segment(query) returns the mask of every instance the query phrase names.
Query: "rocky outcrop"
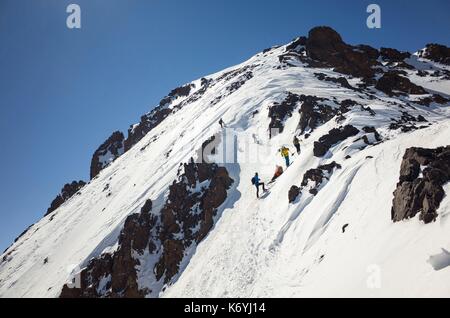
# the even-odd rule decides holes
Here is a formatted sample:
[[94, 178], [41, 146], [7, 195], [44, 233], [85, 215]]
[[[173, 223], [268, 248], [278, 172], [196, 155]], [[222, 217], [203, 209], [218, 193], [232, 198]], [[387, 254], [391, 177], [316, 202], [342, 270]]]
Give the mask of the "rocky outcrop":
[[[407, 59], [411, 57], [411, 53], [403, 52], [390, 48], [382, 48], [378, 50], [367, 45], [359, 45], [355, 46], [345, 43], [339, 34], [331, 28], [326, 26], [320, 26], [310, 30], [307, 37], [299, 37], [286, 46], [285, 52], [278, 57], [282, 66], [294, 67], [300, 62], [314, 68], [331, 68], [335, 71], [350, 76], [362, 78], [362, 83], [357, 84], [360, 90], [377, 84], [381, 90], [392, 96], [394, 91], [410, 94], [424, 94], [422, 88], [409, 82], [403, 75], [407, 75], [405, 69], [415, 70], [414, 66], [407, 63]], [[449, 65], [450, 61], [449, 47], [436, 44], [429, 44], [426, 48], [418, 52], [418, 56]], [[334, 82], [346, 88], [353, 89], [344, 78], [334, 78], [321, 75], [319, 79]], [[449, 76], [446, 70], [437, 71], [431, 76]], [[375, 74], [389, 74], [377, 83]], [[390, 73], [395, 72], [397, 77]]]
[[301, 95], [300, 100], [302, 104], [299, 110], [300, 116], [298, 127], [301, 134], [308, 132], [307, 136], [319, 126], [327, 122], [336, 116], [337, 122], [343, 121], [345, 118], [344, 114], [350, 111], [354, 107], [359, 106], [362, 111], [368, 111], [372, 116], [376, 113], [369, 107], [365, 107], [350, 99], [346, 99], [339, 102], [336, 100], [331, 100], [314, 96], [309, 96]]
[[340, 165], [333, 161], [329, 164], [321, 165], [316, 168], [306, 171], [303, 177], [300, 187], [294, 185], [289, 189], [288, 195], [289, 203], [294, 203], [297, 199], [299, 195], [301, 195], [303, 191], [307, 191], [314, 196], [317, 195], [320, 189], [329, 179], [336, 169], [341, 169], [341, 165]]
[[363, 139], [366, 144], [370, 144], [377, 143], [382, 141], [382, 138], [378, 131], [377, 131], [375, 127], [371, 126], [366, 126], [361, 129], [367, 134], [373, 136], [373, 138], [375, 142], [371, 142], [367, 136], [368, 135], [363, 136]]
[[194, 243], [199, 243], [210, 231], [214, 223], [214, 218], [217, 213], [218, 207], [224, 202], [227, 197], [227, 191], [233, 182], [226, 169], [215, 164], [199, 163], [190, 162], [184, 165], [184, 173], [170, 186], [170, 190], [167, 201], [161, 211], [161, 229], [159, 238], [163, 245], [163, 252], [161, 257], [155, 266], [156, 280], [164, 279], [166, 284], [178, 273], [179, 265], [183, 259], [184, 255], [184, 251]]
[[[210, 103], [214, 105], [221, 101], [225, 97], [230, 95], [236, 91], [250, 79], [254, 76], [251, 70], [257, 65], [251, 65], [224, 73], [215, 79], [202, 78], [200, 81], [200, 86], [196, 91], [191, 91], [195, 88], [195, 84], [189, 84], [176, 88], [160, 101], [159, 105], [150, 112], [141, 117], [140, 122], [131, 126], [128, 130], [128, 136], [124, 142], [124, 151], [127, 151], [136, 144], [147, 134], [156, 127], [171, 114], [176, 112], [186, 105], [194, 102], [201, 98], [207, 90], [209, 88], [222, 81], [233, 81], [226, 87], [225, 94], [219, 96]], [[185, 97], [181, 101], [177, 101], [180, 97]]]
[[428, 121], [421, 115], [420, 114], [417, 118], [413, 116], [406, 111], [402, 111], [401, 114], [400, 118], [396, 119], [392, 119], [391, 118], [392, 122], [389, 126], [389, 129], [394, 130], [401, 129], [402, 132], [407, 132], [412, 131], [418, 129], [425, 128], [428, 127], [423, 125], [421, 126], [417, 126], [416, 123], [423, 123]]
[[315, 96], [300, 95], [300, 100], [302, 104], [299, 110], [300, 116], [298, 127], [301, 133], [303, 133], [308, 130], [310, 133], [320, 125], [325, 123], [332, 119], [337, 113], [337, 109], [330, 106], [329, 104], [329, 100], [323, 98], [319, 98]]
[[450, 65], [450, 48], [446, 46], [438, 44], [427, 44], [425, 48], [424, 49], [419, 51], [418, 54], [419, 57], [428, 59], [432, 61], [448, 65]]
[[125, 152], [132, 148], [136, 144], [149, 132], [156, 127], [166, 118], [172, 113], [172, 109], [166, 107], [158, 106], [149, 113], [142, 116], [139, 123], [131, 126], [128, 130], [128, 136], [124, 143]]
[[295, 202], [295, 201], [300, 194], [301, 193], [301, 189], [298, 187], [294, 185], [290, 188], [290, 189], [288, 193], [288, 197], [289, 203], [291, 203]]
[[183, 86], [174, 89], [165, 97], [160, 101], [159, 106], [162, 107], [166, 106], [171, 103], [176, 99], [180, 97], [184, 97], [189, 96], [190, 93], [192, 88], [196, 88], [194, 84], [188, 84]]
[[437, 210], [445, 194], [442, 186], [450, 181], [450, 146], [433, 149], [417, 148], [411, 148], [407, 149], [403, 157], [400, 169], [400, 177], [395, 191], [391, 213], [391, 219], [395, 222], [414, 217], [419, 213], [419, 218], [425, 223], [433, 222], [437, 216]]
[[315, 169], [311, 169], [305, 172], [301, 185], [302, 189], [309, 186], [309, 192], [314, 195], [317, 195], [318, 191], [324, 180], [328, 180], [336, 168], [337, 169], [341, 169], [340, 165], [333, 161], [329, 164], [319, 166]]
[[358, 129], [351, 125], [347, 125], [339, 128], [335, 128], [331, 130], [324, 136], [320, 137], [318, 141], [314, 142], [314, 147], [313, 152], [315, 157], [323, 157], [328, 151], [332, 146], [346, 139], [359, 133]]
[[380, 65], [377, 61], [378, 51], [368, 46], [362, 46], [354, 47], [345, 43], [336, 31], [329, 27], [322, 26], [311, 29], [305, 43], [305, 47], [308, 58], [305, 61], [313, 67], [332, 67], [335, 71], [352, 76], [366, 78], [372, 78], [375, 73], [374, 67]]
[[[188, 84], [174, 89], [165, 97], [160, 101], [158, 106], [148, 113], [143, 116], [142, 115], [139, 123], [131, 126], [128, 130], [128, 134], [127, 138], [124, 142], [124, 151], [127, 151], [136, 144], [148, 133], [158, 125], [171, 114], [182, 108], [186, 104], [194, 101], [201, 97], [208, 87], [211, 82], [203, 77], [201, 80], [201, 87], [196, 92], [192, 93], [192, 89], [195, 88], [195, 84]], [[175, 102], [180, 97], [185, 97], [185, 99], [177, 104]]]
[[413, 83], [407, 78], [400, 75], [396, 72], [391, 71], [384, 74], [377, 82], [375, 88], [381, 91], [390, 96], [393, 96], [405, 94], [409, 94], [418, 95], [427, 94], [427, 92], [424, 88]]
[[120, 297], [133, 298], [139, 298], [143, 297], [150, 291], [139, 288], [137, 280], [137, 272], [136, 267], [141, 264], [134, 254], [143, 255], [146, 250], [151, 251], [156, 250], [151, 233], [156, 224], [156, 218], [150, 212], [152, 208], [152, 201], [148, 200], [142, 208], [140, 213], [134, 214], [127, 217], [119, 237], [117, 252], [104, 254], [97, 258], [92, 259], [88, 264], [86, 268], [79, 273], [79, 286], [74, 286], [64, 285], [60, 297], [63, 298], [90, 298], [107, 297], [116, 298]]
[[438, 94], [434, 94], [428, 97], [425, 97], [415, 102], [418, 104], [425, 106], [429, 106], [433, 103], [435, 103], [443, 105], [449, 103], [450, 103], [450, 100]]
[[[230, 178], [226, 169], [213, 163], [195, 163], [192, 158], [189, 163], [183, 164], [180, 168], [178, 176], [169, 188], [169, 192], [165, 203], [158, 214], [152, 214], [152, 201], [148, 200], [144, 205], [139, 213], [130, 215], [126, 220], [119, 236], [118, 247], [115, 252], [103, 254], [91, 260], [86, 267], [80, 272], [80, 286], [73, 288], [67, 284], [63, 287], [60, 297], [131, 297], [135, 298], [158, 294], [159, 290], [155, 291], [146, 286], [141, 286], [138, 278], [145, 274], [152, 277], [144, 277], [146, 281], [160, 281], [164, 284], [170, 283], [180, 272], [180, 265], [183, 260], [192, 256], [192, 247], [204, 239], [212, 228], [219, 208], [227, 198], [227, 191], [234, 181]], [[203, 144], [204, 148], [217, 138], [213, 137]]]
[[314, 75], [320, 80], [334, 83], [338, 84], [343, 87], [346, 88], [354, 90], [355, 88], [351, 86], [348, 82], [346, 78], [342, 77], [338, 77], [338, 78], [327, 76], [326, 74], [320, 73], [315, 73]]
[[287, 96], [284, 99], [281, 103], [276, 102], [271, 106], [269, 108], [269, 113], [268, 115], [271, 120], [269, 124], [269, 130], [278, 129], [278, 133], [282, 133], [284, 128], [284, 123], [287, 118], [291, 117], [293, 112], [297, 105], [300, 100], [300, 96], [299, 95], [288, 92]]
[[384, 61], [385, 60], [393, 63], [398, 62], [403, 62], [406, 58], [410, 58], [411, 57], [411, 53], [407, 52], [401, 52], [395, 49], [389, 48], [381, 48], [380, 50], [380, 54]]
[[93, 155], [91, 160], [90, 173], [90, 178], [92, 179], [98, 175], [98, 173], [124, 153], [124, 136], [122, 132], [116, 131], [95, 151]]
[[61, 191], [57, 196], [52, 202], [45, 215], [46, 216], [50, 214], [58, 208], [64, 203], [68, 200], [74, 195], [83, 187], [87, 184], [85, 182], [80, 180], [81, 181], [74, 181], [70, 183], [64, 185]]

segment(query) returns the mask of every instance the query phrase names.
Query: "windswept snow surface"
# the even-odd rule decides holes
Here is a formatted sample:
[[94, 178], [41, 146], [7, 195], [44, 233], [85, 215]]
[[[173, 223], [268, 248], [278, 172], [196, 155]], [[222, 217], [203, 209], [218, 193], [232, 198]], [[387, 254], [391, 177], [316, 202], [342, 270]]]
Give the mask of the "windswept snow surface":
[[[225, 164], [235, 183], [212, 231], [199, 245], [174, 284], [163, 289], [161, 282], [146, 282], [145, 273], [152, 271], [155, 260], [147, 260], [139, 275], [139, 282], [159, 290], [162, 297], [224, 297], [403, 296], [450, 296], [450, 266], [443, 266], [446, 254], [434, 262], [432, 257], [450, 250], [448, 188], [436, 222], [426, 226], [416, 218], [394, 224], [390, 219], [393, 192], [398, 181], [400, 165], [404, 151], [410, 146], [433, 147], [448, 145], [450, 133], [449, 107], [435, 105], [407, 107], [405, 102], [375, 92], [377, 98], [372, 100], [354, 91], [317, 79], [313, 74], [319, 70], [301, 65], [279, 69], [278, 55], [282, 54], [286, 47], [280, 47], [263, 54], [259, 54], [242, 64], [205, 78], [214, 80], [230, 70], [251, 66], [252, 77], [232, 93], [226, 88], [243, 76], [221, 80], [207, 89], [201, 97], [170, 115], [131, 149], [105, 169], [76, 195], [57, 210], [37, 223], [2, 255], [0, 266], [0, 297], [57, 297], [63, 285], [69, 281], [73, 272], [83, 268], [91, 258], [116, 248], [119, 234], [126, 216], [138, 212], [148, 198], [154, 201], [152, 213], [158, 213], [166, 198], [169, 186], [176, 177], [179, 164], [188, 161], [205, 140], [221, 130], [218, 121], [221, 117], [230, 129], [239, 129], [237, 157], [238, 162]], [[302, 154], [293, 156], [293, 163], [271, 187], [270, 192], [258, 201], [250, 179], [257, 171], [265, 182], [271, 179], [276, 164], [285, 166], [283, 160], [276, 150], [279, 145], [290, 145], [299, 121], [298, 106], [285, 124], [284, 132], [269, 140], [268, 106], [281, 99], [289, 92], [341, 100], [350, 98], [376, 111], [375, 117], [355, 107], [339, 125], [350, 124], [361, 130], [363, 126], [375, 126], [387, 141], [361, 150], [352, 143], [358, 135], [332, 147], [324, 158], [313, 157], [313, 142], [337, 125], [334, 119], [314, 130], [308, 139], [302, 139]], [[288, 204], [288, 191], [292, 185], [300, 185], [304, 172], [334, 160], [343, 167], [335, 171], [315, 197], [305, 191], [293, 204]], [[424, 115], [432, 125], [428, 128], [406, 133], [387, 130], [391, 118], [397, 118], [403, 110], [391, 101], [402, 103], [411, 115]], [[450, 95], [449, 83], [428, 83], [427, 88]], [[250, 157], [260, 150], [266, 155], [249, 162], [247, 140], [242, 136], [249, 136], [254, 147]], [[330, 70], [319, 69], [323, 73], [335, 77], [343, 76]], [[275, 145], [273, 152], [265, 152], [269, 144]], [[354, 85], [359, 80], [349, 78], [350, 85]], [[341, 228], [348, 223], [344, 234]]]

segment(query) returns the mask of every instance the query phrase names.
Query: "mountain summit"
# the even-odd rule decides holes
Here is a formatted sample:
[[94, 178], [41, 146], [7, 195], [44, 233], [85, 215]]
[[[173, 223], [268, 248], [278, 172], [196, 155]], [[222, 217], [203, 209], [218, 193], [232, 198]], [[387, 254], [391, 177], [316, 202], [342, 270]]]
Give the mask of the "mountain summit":
[[[348, 45], [334, 29], [318, 27], [285, 45], [269, 48], [242, 63], [174, 89], [124, 134], [116, 131], [94, 153], [91, 166], [91, 181], [66, 184], [44, 217], [25, 231], [0, 257], [0, 297], [194, 297], [450, 296], [450, 246], [448, 241], [450, 206], [450, 81], [449, 48], [433, 43], [413, 54], [390, 48], [376, 49], [366, 45]], [[251, 180], [256, 171], [268, 189], [258, 198]], [[290, 166], [286, 167], [278, 148], [289, 147]], [[293, 145], [294, 135], [300, 140], [300, 152]], [[283, 167], [283, 173], [273, 176], [277, 166]]]

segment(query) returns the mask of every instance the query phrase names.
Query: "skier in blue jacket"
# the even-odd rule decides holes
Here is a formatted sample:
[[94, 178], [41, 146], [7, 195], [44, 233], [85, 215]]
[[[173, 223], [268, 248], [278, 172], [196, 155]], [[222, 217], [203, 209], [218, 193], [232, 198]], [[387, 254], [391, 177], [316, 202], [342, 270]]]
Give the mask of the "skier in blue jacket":
[[257, 191], [256, 194], [258, 199], [259, 197], [259, 186], [262, 186], [264, 192], [265, 190], [266, 192], [265, 185], [262, 181], [261, 183], [258, 174], [259, 173], [255, 173], [255, 176], [251, 179], [253, 185], [255, 185]]

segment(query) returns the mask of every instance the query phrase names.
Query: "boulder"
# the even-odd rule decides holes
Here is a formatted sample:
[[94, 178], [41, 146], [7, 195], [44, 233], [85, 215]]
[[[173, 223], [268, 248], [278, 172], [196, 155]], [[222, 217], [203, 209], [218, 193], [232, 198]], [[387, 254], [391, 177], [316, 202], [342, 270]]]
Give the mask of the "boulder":
[[351, 125], [347, 125], [340, 128], [335, 128], [331, 130], [324, 136], [320, 137], [318, 141], [314, 142], [314, 146], [313, 150], [314, 156], [319, 157], [323, 157], [328, 151], [332, 146], [346, 139], [359, 133], [358, 129]]
[[269, 131], [273, 131], [272, 130], [277, 128], [279, 133], [282, 133], [284, 128], [284, 123], [287, 118], [291, 117], [293, 112], [297, 105], [300, 100], [300, 96], [299, 95], [288, 92], [286, 97], [280, 103], [276, 102], [269, 107], [269, 111], [268, 115], [271, 119], [269, 125]]
[[377, 55], [372, 48], [365, 46], [353, 47], [343, 42], [342, 38], [336, 31], [329, 27], [323, 26], [311, 29], [306, 42], [306, 51], [309, 58], [319, 63], [311, 66], [333, 67], [335, 71], [352, 76], [366, 78], [372, 78], [375, 73], [373, 67], [379, 64], [374, 57]]
[[136, 266], [140, 265], [139, 261], [136, 257], [136, 254], [143, 255], [146, 249], [152, 250], [154, 247], [152, 240], [151, 233], [156, 224], [157, 219], [150, 212], [152, 208], [152, 200], [147, 200], [142, 208], [140, 213], [130, 215], [125, 221], [123, 228], [120, 233], [118, 244], [118, 249], [113, 253], [105, 253], [96, 258], [92, 259], [85, 268], [81, 271], [79, 280], [80, 286], [74, 286], [64, 285], [60, 295], [61, 298], [90, 298], [107, 297], [116, 298], [120, 297], [131, 298], [143, 298], [149, 291], [140, 289], [138, 285]]
[[93, 155], [91, 160], [90, 173], [90, 178], [92, 179], [98, 175], [98, 173], [124, 153], [124, 136], [122, 132], [116, 131], [95, 151]]
[[429, 44], [427, 44], [425, 48], [422, 50], [418, 52], [418, 56], [422, 58], [428, 59], [432, 61], [448, 65], [450, 65], [450, 48], [444, 45], [437, 44], [433, 43]]
[[81, 180], [79, 181], [74, 181], [70, 183], [64, 185], [61, 191], [51, 203], [50, 207], [48, 208], [46, 214], [45, 212], [45, 216], [49, 215], [63, 204], [79, 191], [79, 190], [87, 184], [83, 181]]
[[301, 95], [300, 100], [302, 104], [299, 110], [300, 116], [298, 127], [303, 134], [308, 128], [311, 132], [320, 125], [325, 123], [332, 119], [338, 112], [338, 108], [333, 108], [325, 103], [329, 101], [328, 100], [314, 96]]
[[389, 71], [385, 73], [377, 82], [375, 88], [381, 91], [390, 96], [394, 96], [403, 94], [407, 94], [418, 95], [427, 94], [427, 92], [424, 88], [413, 83], [407, 78], [400, 75], [396, 72]]
[[318, 166], [317, 168], [311, 169], [305, 172], [301, 185], [302, 189], [312, 182], [313, 186], [309, 190], [310, 194], [317, 195], [320, 187], [323, 183], [324, 179], [328, 180], [330, 176], [331, 176], [335, 169], [341, 169], [341, 166], [334, 161], [328, 164]]
[[410, 148], [406, 150], [400, 168], [400, 177], [394, 195], [393, 203], [391, 211], [391, 219], [395, 222], [414, 217], [420, 212], [420, 219], [425, 223], [433, 222], [437, 216], [437, 210], [445, 194], [442, 186], [450, 180], [450, 146], [433, 149], [417, 148]]
[[294, 185], [289, 189], [288, 195], [289, 203], [293, 203], [297, 198], [300, 194], [301, 193], [300, 188]]

